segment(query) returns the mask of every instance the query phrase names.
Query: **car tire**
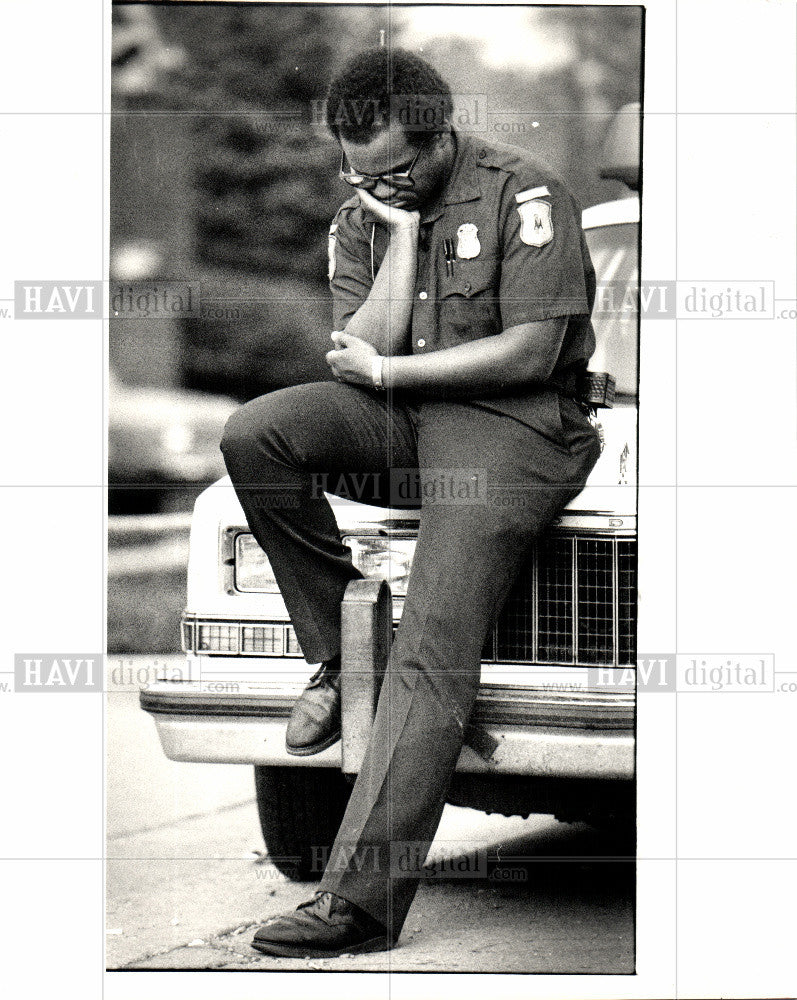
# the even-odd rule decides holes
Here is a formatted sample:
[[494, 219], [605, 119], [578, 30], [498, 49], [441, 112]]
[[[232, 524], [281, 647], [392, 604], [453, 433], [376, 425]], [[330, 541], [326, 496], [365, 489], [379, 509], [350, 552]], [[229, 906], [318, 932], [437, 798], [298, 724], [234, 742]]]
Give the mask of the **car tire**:
[[269, 859], [279, 871], [293, 882], [317, 881], [321, 878], [328, 854], [338, 830], [351, 792], [351, 786], [336, 768], [325, 768], [285, 766], [255, 766], [255, 785], [259, 820]]

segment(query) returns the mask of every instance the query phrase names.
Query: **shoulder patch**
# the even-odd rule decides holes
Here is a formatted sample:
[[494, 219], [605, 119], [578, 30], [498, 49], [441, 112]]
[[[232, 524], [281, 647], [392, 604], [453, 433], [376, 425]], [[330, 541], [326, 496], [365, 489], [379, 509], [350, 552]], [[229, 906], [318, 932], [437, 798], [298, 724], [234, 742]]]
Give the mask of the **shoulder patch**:
[[550, 196], [550, 192], [547, 186], [543, 185], [520, 192], [515, 195], [516, 203], [521, 204], [532, 199]]
[[541, 247], [552, 241], [553, 237], [552, 214], [551, 204], [547, 202], [538, 200], [529, 200], [519, 204], [517, 209], [521, 219], [520, 240], [528, 246]]

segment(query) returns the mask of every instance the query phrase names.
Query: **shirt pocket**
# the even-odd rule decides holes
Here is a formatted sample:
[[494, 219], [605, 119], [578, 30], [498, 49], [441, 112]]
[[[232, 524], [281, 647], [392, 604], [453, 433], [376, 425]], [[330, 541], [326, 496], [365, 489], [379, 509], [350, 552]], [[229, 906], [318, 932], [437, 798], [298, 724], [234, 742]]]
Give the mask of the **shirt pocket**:
[[444, 271], [440, 274], [438, 290], [437, 316], [440, 346], [444, 348], [480, 339], [500, 333], [502, 329], [496, 264], [487, 259], [462, 260], [458, 258], [453, 264], [454, 276], [446, 275]]

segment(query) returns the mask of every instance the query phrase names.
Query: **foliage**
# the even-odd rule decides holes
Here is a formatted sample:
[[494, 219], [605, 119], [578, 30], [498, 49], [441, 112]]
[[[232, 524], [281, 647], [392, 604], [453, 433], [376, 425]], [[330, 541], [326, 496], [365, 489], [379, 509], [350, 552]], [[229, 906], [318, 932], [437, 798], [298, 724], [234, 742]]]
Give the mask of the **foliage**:
[[174, 81], [174, 98], [196, 114], [196, 245], [198, 260], [205, 265], [230, 266], [250, 272], [292, 276], [323, 284], [326, 271], [326, 233], [332, 216], [345, 196], [336, 174], [336, 145], [317, 124], [326, 83], [345, 55], [378, 39], [378, 12], [365, 10], [349, 13], [320, 6], [225, 5], [214, 7], [212, 17], [200, 6], [173, 6], [159, 11], [164, 34], [176, 33], [187, 53], [186, 65]]
[[189, 386], [247, 399], [283, 385], [329, 377], [324, 358], [332, 316], [327, 285], [326, 237], [331, 218], [347, 194], [337, 176], [337, 146], [321, 124], [321, 105], [329, 78], [352, 51], [377, 43], [385, 13], [372, 8], [344, 10], [323, 5], [171, 5], [157, 8], [160, 31], [166, 43], [180, 46], [186, 53], [179, 71], [168, 76], [160, 97], [166, 106], [180, 110], [192, 121], [193, 233], [192, 275], [203, 283], [203, 301], [220, 298], [232, 303], [230, 319], [196, 318], [183, 323], [183, 383]]

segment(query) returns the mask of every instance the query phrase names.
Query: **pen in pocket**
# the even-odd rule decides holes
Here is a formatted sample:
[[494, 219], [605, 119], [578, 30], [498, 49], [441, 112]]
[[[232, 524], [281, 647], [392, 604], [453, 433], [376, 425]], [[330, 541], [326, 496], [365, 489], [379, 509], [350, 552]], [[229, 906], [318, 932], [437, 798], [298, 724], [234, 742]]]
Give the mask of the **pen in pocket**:
[[445, 239], [443, 242], [446, 265], [446, 273], [448, 277], [454, 277], [454, 265], [455, 257], [453, 240], [449, 239]]

